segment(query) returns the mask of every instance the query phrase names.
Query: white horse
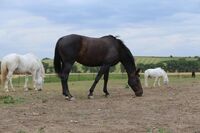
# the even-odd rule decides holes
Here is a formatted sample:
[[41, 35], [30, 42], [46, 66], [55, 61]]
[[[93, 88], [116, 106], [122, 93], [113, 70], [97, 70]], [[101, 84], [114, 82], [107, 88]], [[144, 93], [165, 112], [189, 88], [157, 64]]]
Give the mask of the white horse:
[[144, 74], [145, 80], [145, 86], [148, 87], [148, 81], [147, 81], [149, 77], [151, 77], [155, 78], [155, 80], [153, 85], [155, 88], [157, 82], [159, 87], [160, 85], [160, 78], [163, 77], [163, 80], [164, 84], [168, 84], [169, 80], [167, 74], [162, 68], [159, 67], [154, 69], [149, 69], [145, 70]]
[[2, 85], [4, 85], [4, 88], [7, 93], [8, 91], [8, 84], [10, 81], [10, 85], [13, 91], [15, 91], [15, 90], [12, 83], [12, 75], [15, 74], [25, 74], [25, 83], [24, 88], [26, 92], [28, 89], [27, 85], [28, 79], [28, 74], [31, 74], [33, 79], [33, 83], [35, 90], [42, 90], [43, 83], [45, 74], [43, 65], [39, 59], [34, 55], [30, 53], [23, 55], [12, 53], [14, 54], [10, 54], [4, 57], [3, 58], [1, 62], [1, 77]]

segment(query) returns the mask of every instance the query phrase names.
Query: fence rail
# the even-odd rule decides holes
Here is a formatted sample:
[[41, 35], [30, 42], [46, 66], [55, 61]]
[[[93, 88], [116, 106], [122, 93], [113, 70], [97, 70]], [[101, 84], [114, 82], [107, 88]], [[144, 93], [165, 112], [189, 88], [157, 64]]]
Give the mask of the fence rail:
[[[96, 76], [97, 73], [70, 73], [69, 80], [70, 81], [85, 81], [94, 80]], [[13, 85], [16, 86], [23, 86], [24, 84], [25, 79], [25, 75], [14, 75], [13, 78]], [[60, 80], [57, 76], [56, 74], [46, 74], [45, 77], [44, 82], [47, 83], [56, 82], [60, 82]], [[190, 78], [192, 74], [190, 73], [168, 73], [169, 79], [170, 77], [179, 78]], [[127, 74], [125, 73], [110, 73], [109, 78], [112, 79], [127, 79]], [[29, 78], [29, 83], [33, 83], [30, 81], [32, 81], [32, 77], [30, 75]], [[143, 81], [144, 77], [144, 73], [141, 73], [141, 78]], [[196, 73], [196, 77], [200, 77], [200, 73]]]

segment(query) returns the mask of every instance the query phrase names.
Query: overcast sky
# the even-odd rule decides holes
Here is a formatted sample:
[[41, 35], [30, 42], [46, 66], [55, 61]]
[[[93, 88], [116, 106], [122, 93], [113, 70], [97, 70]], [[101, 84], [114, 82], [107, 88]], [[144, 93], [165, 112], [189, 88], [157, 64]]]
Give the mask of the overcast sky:
[[200, 0], [56, 0], [0, 0], [0, 58], [9, 53], [18, 53], [23, 54], [31, 52], [37, 55], [41, 58], [48, 57], [53, 58], [54, 54], [54, 49], [56, 41], [62, 36], [72, 33], [95, 37], [99, 37], [110, 34], [119, 36], [130, 49], [134, 56], [200, 56]]

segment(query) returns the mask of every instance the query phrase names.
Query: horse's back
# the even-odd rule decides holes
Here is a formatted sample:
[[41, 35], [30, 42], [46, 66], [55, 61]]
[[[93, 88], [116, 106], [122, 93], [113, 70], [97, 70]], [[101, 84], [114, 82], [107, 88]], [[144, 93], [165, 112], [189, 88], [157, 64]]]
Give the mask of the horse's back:
[[16, 73], [24, 73], [28, 71], [28, 73], [31, 73], [31, 70], [34, 70], [39, 68], [40, 67], [39, 60], [36, 56], [30, 53], [24, 55], [13, 53], [11, 54], [9, 54], [3, 57], [2, 62], [4, 64], [6, 64], [7, 69], [11, 71], [14, 71]]
[[159, 77], [163, 75], [163, 71], [164, 71], [162, 68], [158, 67], [159, 68], [149, 69], [145, 70], [145, 75], [147, 75], [153, 77]]
[[118, 52], [118, 47], [115, 43], [111, 37], [111, 39], [105, 38], [95, 38], [78, 35], [73, 34], [71, 35], [65, 36], [59, 39], [59, 43], [58, 41], [56, 48], [57, 46], [60, 53], [61, 53], [62, 59], [67, 60], [67, 61], [74, 60], [84, 65], [91, 66], [95, 66], [102, 65], [105, 61], [112, 62], [113, 62], [113, 60], [117, 62], [119, 57]]
[[17, 66], [19, 62], [19, 55], [15, 53], [11, 53], [13, 54], [9, 54], [3, 57], [2, 60], [2, 65], [4, 65], [8, 68], [6, 69], [15, 69]]

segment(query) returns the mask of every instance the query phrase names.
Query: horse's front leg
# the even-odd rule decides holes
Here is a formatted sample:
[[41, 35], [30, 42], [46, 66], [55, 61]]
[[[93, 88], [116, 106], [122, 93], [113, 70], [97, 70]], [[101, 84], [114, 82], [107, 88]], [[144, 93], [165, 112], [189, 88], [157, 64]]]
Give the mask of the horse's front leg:
[[[25, 82], [24, 87], [24, 91], [28, 91], [28, 85], [27, 87], [28, 79], [28, 75], [25, 75]], [[34, 83], [34, 88], [35, 86], [35, 81]]]
[[107, 70], [105, 70], [104, 77], [104, 82], [103, 93], [104, 91], [106, 98], [109, 94], [109, 92], [107, 90], [107, 84], [109, 76], [109, 66]]
[[157, 86], [156, 85], [156, 83], [158, 79], [158, 77], [156, 77], [154, 82], [153, 87]]
[[160, 84], [160, 78], [158, 78], [158, 86], [162, 86]]
[[[93, 95], [94, 89], [96, 85], [100, 79], [107, 69], [109, 69], [109, 66], [105, 66], [105, 65], [101, 67], [96, 77], [94, 82], [89, 91], [88, 97], [89, 99], [93, 98]], [[107, 83], [106, 84], [107, 86]]]
[[36, 85], [36, 72], [35, 70], [32, 74], [33, 87], [35, 90], [39, 90], [38, 89]]

